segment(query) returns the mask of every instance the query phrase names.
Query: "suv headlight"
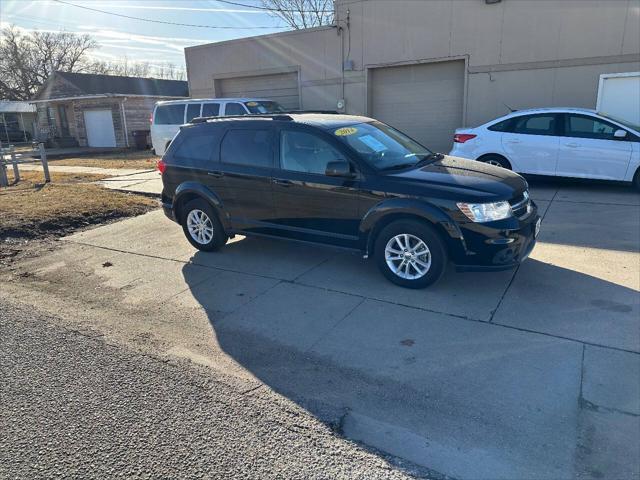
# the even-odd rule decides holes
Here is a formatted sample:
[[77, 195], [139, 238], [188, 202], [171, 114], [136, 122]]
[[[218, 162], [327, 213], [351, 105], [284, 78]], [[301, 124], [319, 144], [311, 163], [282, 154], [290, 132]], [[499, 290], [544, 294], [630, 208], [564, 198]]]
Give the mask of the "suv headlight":
[[458, 208], [464, 213], [466, 217], [475, 222], [487, 222], [501, 220], [512, 216], [512, 212], [510, 204], [506, 201], [498, 201], [500, 202], [486, 203], [457, 203]]

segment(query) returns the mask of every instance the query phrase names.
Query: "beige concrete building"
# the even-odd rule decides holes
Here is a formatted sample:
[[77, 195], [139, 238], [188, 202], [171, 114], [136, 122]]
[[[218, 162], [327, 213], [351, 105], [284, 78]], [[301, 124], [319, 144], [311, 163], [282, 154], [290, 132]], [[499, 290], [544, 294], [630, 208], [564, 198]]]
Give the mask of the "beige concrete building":
[[423, 0], [336, 0], [336, 26], [294, 31], [190, 47], [185, 50], [190, 92], [193, 97], [258, 96], [272, 98], [291, 108], [314, 109], [339, 109], [343, 99], [345, 112], [373, 116], [401, 129], [436, 150], [444, 151], [450, 148], [453, 131], [457, 127], [477, 125], [508, 112], [507, 105], [516, 109], [552, 106], [596, 107], [599, 74], [640, 71], [640, 0]]

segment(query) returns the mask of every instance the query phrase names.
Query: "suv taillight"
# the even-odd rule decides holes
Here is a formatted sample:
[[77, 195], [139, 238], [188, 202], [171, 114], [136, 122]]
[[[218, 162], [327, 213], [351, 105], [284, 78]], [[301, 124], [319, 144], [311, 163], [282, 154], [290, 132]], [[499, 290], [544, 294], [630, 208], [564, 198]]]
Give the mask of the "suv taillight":
[[158, 160], [156, 166], [157, 169], [161, 175], [164, 173], [167, 167], [166, 163], [162, 160]]
[[478, 136], [474, 134], [455, 134], [454, 137], [454, 142], [457, 143], [465, 143], [465, 142], [474, 138]]

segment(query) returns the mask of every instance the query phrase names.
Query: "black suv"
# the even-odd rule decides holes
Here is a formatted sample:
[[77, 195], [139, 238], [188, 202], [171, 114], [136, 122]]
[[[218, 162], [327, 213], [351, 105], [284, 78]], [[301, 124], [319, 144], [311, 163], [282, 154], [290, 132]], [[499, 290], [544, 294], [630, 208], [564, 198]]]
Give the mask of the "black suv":
[[371, 118], [335, 114], [301, 113], [271, 115], [196, 119], [183, 127], [158, 165], [163, 181], [162, 203], [167, 216], [181, 224], [188, 240], [198, 249], [206, 251], [219, 250], [233, 234], [258, 235], [325, 244], [359, 250], [367, 257], [373, 256], [383, 274], [394, 283], [411, 288], [425, 287], [439, 280], [450, 260], [461, 270], [501, 270], [516, 266], [528, 256], [534, 246], [540, 223], [536, 205], [529, 199], [527, 182], [517, 174], [499, 167], [434, 153], [400, 132]]

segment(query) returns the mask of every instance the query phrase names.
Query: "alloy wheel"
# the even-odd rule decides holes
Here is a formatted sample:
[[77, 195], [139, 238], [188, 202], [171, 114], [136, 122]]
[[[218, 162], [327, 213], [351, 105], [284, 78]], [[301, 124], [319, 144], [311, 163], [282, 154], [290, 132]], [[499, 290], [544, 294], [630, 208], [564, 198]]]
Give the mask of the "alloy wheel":
[[214, 234], [213, 223], [209, 217], [204, 211], [197, 209], [192, 209], [187, 216], [187, 226], [189, 233], [193, 239], [200, 244], [205, 245], [212, 241]]
[[425, 242], [416, 236], [411, 234], [398, 234], [391, 238], [387, 243], [385, 249], [385, 260], [390, 270], [396, 275], [401, 278], [409, 280], [414, 280], [424, 277], [431, 267], [431, 253]]

